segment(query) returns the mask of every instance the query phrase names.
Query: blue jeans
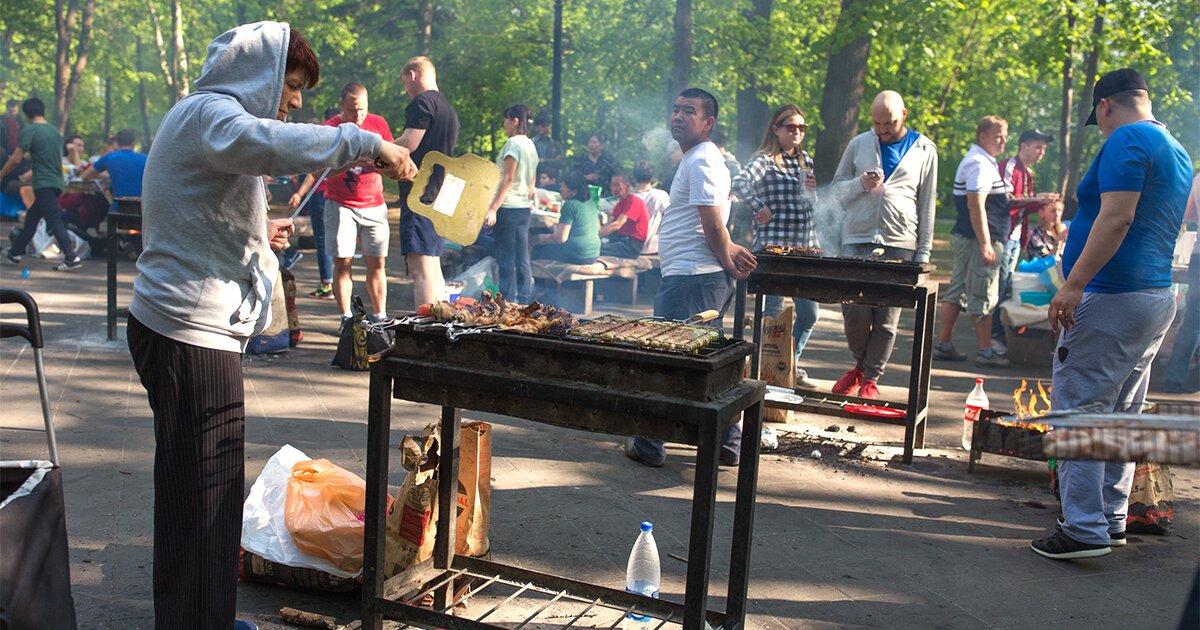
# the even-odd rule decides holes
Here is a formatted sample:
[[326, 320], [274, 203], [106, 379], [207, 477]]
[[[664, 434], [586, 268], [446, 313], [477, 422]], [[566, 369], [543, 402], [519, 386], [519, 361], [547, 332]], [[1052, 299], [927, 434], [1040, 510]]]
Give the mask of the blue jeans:
[[[1006, 244], [1001, 263], [999, 274], [999, 286], [997, 306], [1012, 297], [1012, 277], [1020, 260], [1021, 249], [1019, 240], [1009, 240]], [[993, 309], [992, 328], [992, 339], [1006, 343], [1006, 336], [998, 309]]]
[[[1096, 403], [1102, 413], [1140, 413], [1150, 378], [1150, 367], [1175, 313], [1174, 297], [1169, 289], [1154, 289], [1137, 292], [1108, 294], [1085, 292], [1076, 310], [1076, 325], [1061, 333], [1054, 358], [1051, 403], [1055, 410], [1068, 411]], [[1130, 486], [1134, 469], [1134, 463], [1082, 460], [1059, 460], [1057, 466], [1064, 520], [1062, 529], [1075, 541], [1092, 544], [1109, 544], [1109, 533], [1124, 532]]]
[[[793, 329], [793, 336], [795, 340], [795, 355], [797, 359], [801, 357], [803, 350], [811, 336], [815, 324], [819, 317], [819, 303], [810, 300], [799, 298], [793, 298], [795, 317]], [[765, 299], [763, 315], [774, 317], [779, 315], [784, 309], [784, 297], [767, 295]]]
[[493, 229], [494, 240], [492, 253], [498, 263], [499, 285], [500, 289], [510, 302], [526, 303], [533, 297], [534, 285], [530, 262], [529, 233], [531, 213], [529, 208], [501, 207], [497, 213], [497, 219]]
[[313, 193], [306, 205], [311, 219], [313, 235], [316, 242], [316, 251], [319, 275], [322, 285], [332, 284], [333, 276], [333, 264], [332, 257], [326, 254], [325, 239], [324, 205], [324, 196], [322, 192], [318, 191]]
[[1184, 317], [1172, 347], [1172, 351], [1167, 367], [1165, 382], [1168, 389], [1175, 391], [1195, 392], [1200, 386], [1200, 368], [1192, 367], [1192, 359], [1200, 344], [1200, 253], [1193, 253], [1188, 264], [1188, 285]]
[[[733, 297], [733, 279], [725, 271], [689, 276], [664, 276], [655, 297], [654, 315], [669, 320], [683, 320], [705, 310], [717, 310], [721, 315], [713, 322], [719, 327]], [[660, 465], [666, 457], [663, 441], [638, 437], [634, 442], [634, 447], [641, 460], [652, 465]], [[741, 426], [735, 423], [722, 432], [721, 459], [737, 459], [740, 452], [742, 435]]]

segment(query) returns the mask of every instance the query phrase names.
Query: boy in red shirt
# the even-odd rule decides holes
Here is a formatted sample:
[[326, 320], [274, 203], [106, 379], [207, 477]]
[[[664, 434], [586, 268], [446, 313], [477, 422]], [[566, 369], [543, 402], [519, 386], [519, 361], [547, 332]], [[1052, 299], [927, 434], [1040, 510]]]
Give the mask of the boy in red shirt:
[[[358, 240], [367, 266], [367, 292], [372, 311], [370, 317], [373, 322], [386, 321], [386, 274], [385, 265], [389, 244], [388, 209], [383, 200], [382, 178], [371, 163], [360, 163], [345, 171], [330, 173], [326, 180], [324, 221], [326, 250], [334, 259], [333, 294], [341, 311], [343, 324], [351, 317], [351, 298], [352, 290], [351, 265]], [[389, 125], [383, 117], [368, 113], [368, 92], [361, 83], [348, 83], [343, 88], [339, 102], [342, 112], [325, 122], [328, 127], [351, 124], [380, 135], [386, 143], [394, 141]]]
[[612, 220], [600, 228], [599, 237], [608, 239], [601, 245], [601, 255], [622, 258], [638, 258], [643, 250], [645, 241], [648, 235], [649, 215], [645, 204], [638, 196], [631, 194], [631, 188], [626, 175], [622, 173], [612, 175], [610, 182], [610, 190], [619, 200], [613, 211]]

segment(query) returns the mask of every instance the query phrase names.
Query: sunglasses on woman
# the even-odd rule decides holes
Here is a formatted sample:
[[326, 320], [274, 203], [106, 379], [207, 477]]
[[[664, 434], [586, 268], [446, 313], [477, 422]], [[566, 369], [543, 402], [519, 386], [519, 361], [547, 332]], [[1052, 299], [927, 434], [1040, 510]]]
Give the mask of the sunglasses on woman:
[[802, 133], [806, 132], [808, 128], [808, 124], [780, 124], [776, 126], [781, 129], [785, 130], [789, 133]]

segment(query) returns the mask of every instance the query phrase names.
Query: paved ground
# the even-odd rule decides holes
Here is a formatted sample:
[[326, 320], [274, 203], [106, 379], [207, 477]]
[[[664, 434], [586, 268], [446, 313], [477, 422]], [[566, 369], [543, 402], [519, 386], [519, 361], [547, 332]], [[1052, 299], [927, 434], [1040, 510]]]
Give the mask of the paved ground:
[[[752, 562], [750, 626], [760, 628], [926, 628], [1173, 627], [1200, 554], [1200, 475], [1194, 470], [1175, 470], [1177, 528], [1169, 536], [1133, 536], [1129, 545], [1102, 559], [1059, 564], [1030, 552], [1027, 542], [1052, 528], [1058, 507], [1047, 487], [1044, 464], [986, 455], [978, 474], [967, 476], [964, 453], [958, 447], [962, 401], [977, 374], [969, 364], [937, 364], [928, 448], [910, 467], [889, 458], [903, 431], [877, 425], [813, 418], [785, 427], [784, 451], [763, 456]], [[74, 275], [57, 273], [44, 261], [29, 261], [29, 278], [7, 263], [0, 267], [0, 284], [30, 291], [41, 304], [48, 343], [46, 362], [62, 454], [75, 600], [82, 628], [151, 628], [151, 482], [153, 439], [150, 412], [123, 343], [104, 341], [104, 265], [94, 260]], [[686, 564], [665, 554], [685, 555], [692, 465], [689, 448], [673, 447], [667, 467], [653, 471], [628, 462], [608, 436], [550, 428], [511, 418], [484, 417], [495, 425], [492, 544], [496, 559], [618, 587], [639, 521], [653, 519], [663, 561], [663, 596], [680, 598]], [[278, 358], [246, 358], [247, 426], [247, 488], [270, 456], [284, 443], [365, 474], [366, 374], [330, 369], [335, 321], [332, 303], [300, 299], [305, 339], [299, 349]], [[239, 605], [247, 616], [274, 628], [281, 605], [324, 612], [346, 623], [357, 617], [357, 596], [333, 596], [242, 584]], [[0, 348], [0, 374], [5, 424], [36, 424], [39, 416], [30, 352], [19, 341], [5, 340]], [[839, 311], [826, 307], [806, 356], [809, 372], [829, 385], [847, 366]], [[717, 583], [727, 572], [734, 473], [722, 469], [714, 558]], [[1045, 367], [985, 372], [995, 406], [1024, 379], [1048, 378]], [[393, 407], [393, 439], [418, 430], [436, 416], [430, 407], [398, 402]], [[7, 431], [0, 438], [4, 459], [44, 455], [44, 447], [33, 434]], [[884, 382], [884, 395], [899, 398], [906, 378], [904, 338]], [[315, 269], [311, 254], [297, 267], [303, 290], [311, 290]], [[391, 308], [401, 311], [409, 296], [404, 279], [394, 279]], [[649, 308], [601, 304], [599, 310], [643, 313]], [[122, 289], [127, 297], [133, 264], [122, 263]], [[805, 435], [835, 423], [840, 431]], [[855, 443], [879, 445], [862, 453]], [[712, 587], [719, 605], [723, 583]]]

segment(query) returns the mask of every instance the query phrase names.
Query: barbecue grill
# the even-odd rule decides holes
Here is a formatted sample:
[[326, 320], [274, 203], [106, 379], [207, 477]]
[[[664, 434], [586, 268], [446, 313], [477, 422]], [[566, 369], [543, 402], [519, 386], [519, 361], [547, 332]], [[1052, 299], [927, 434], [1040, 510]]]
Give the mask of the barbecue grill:
[[[829, 393], [815, 396], [808, 392], [799, 392], [806, 398], [800, 403], [772, 400], [765, 401], [768, 407], [905, 426], [903, 463], [911, 463], [914, 449], [923, 447], [927, 419], [934, 319], [938, 287], [928, 276], [935, 268], [932, 264], [873, 258], [830, 257], [801, 253], [779, 254], [758, 251], [756, 268], [745, 281], [738, 281], [735, 302], [735, 338], [741, 338], [747, 292], [756, 293], [753, 326], [753, 339], [757, 348], [761, 340], [761, 323], [766, 295], [798, 297], [826, 303], [843, 303], [912, 309], [916, 311], [908, 398], [906, 402], [871, 400]], [[883, 413], [868, 415], [853, 410], [863, 405], [903, 411], [904, 417], [893, 417]], [[756, 352], [751, 360], [751, 377], [759, 376], [759, 356]]]
[[[371, 364], [368, 428], [367, 499], [363, 585], [364, 629], [379, 629], [384, 617], [448, 628], [496, 628], [484, 620], [504, 618], [494, 606], [474, 620], [452, 616], [457, 603], [486, 589], [502, 588], [501, 607], [532, 595], [578, 605], [566, 626], [577, 624], [584, 615], [610, 614], [615, 627], [630, 610], [662, 620], [660, 627], [742, 628], [745, 614], [764, 384], [742, 379], [745, 360], [755, 349], [745, 341], [722, 339], [692, 354], [588, 340], [491, 330], [451, 337], [445, 328], [400, 323], [393, 328], [394, 344]], [[439, 510], [434, 557], [385, 581], [382, 574], [392, 397], [441, 406], [441, 435], [458, 435], [462, 408], [503, 414], [559, 426], [618, 435], [636, 435], [698, 445], [685, 597], [683, 604], [455, 554], [453, 510]], [[725, 611], [708, 610], [707, 602], [720, 432], [742, 417], [745, 427], [737, 485], [728, 589]], [[439, 461], [439, 504], [453, 505], [457, 482], [456, 439], [443, 439]], [[456, 596], [455, 578], [474, 579], [483, 586]], [[414, 604], [430, 593], [434, 599], [433, 610]], [[549, 607], [535, 602], [529, 623]]]
[[996, 454], [1030, 460], [1041, 461], [1047, 460], [1043, 447], [1044, 427], [1037, 418], [1024, 421], [1016, 420], [1010, 413], [983, 409], [972, 428], [971, 449], [968, 462], [968, 472], [973, 474], [976, 464], [984, 453]]

